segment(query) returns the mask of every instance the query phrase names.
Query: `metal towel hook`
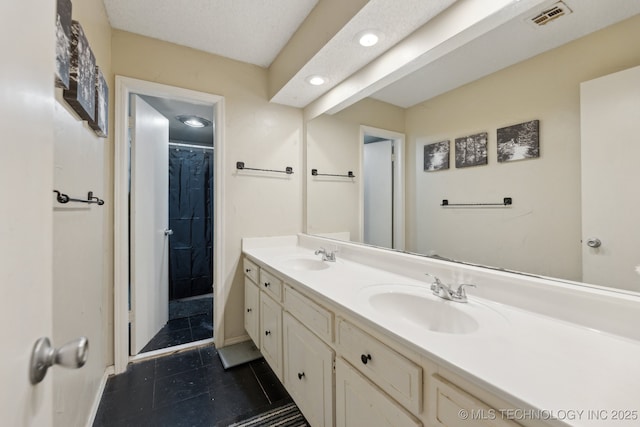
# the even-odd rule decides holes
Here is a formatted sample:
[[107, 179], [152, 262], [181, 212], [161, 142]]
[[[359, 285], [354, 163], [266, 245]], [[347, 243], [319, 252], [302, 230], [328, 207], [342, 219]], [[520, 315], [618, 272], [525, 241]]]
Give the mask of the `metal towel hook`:
[[30, 364], [29, 377], [31, 384], [35, 385], [42, 381], [46, 375], [48, 368], [55, 364], [70, 368], [80, 368], [85, 364], [88, 358], [88, 338], [82, 337], [67, 343], [58, 349], [53, 348], [48, 338], [42, 337], [36, 341], [32, 351]]

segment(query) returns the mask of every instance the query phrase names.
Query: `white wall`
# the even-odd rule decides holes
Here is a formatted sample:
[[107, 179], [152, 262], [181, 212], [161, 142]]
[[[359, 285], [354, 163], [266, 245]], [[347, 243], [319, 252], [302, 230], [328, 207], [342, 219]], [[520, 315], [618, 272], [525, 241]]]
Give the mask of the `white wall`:
[[[53, 187], [73, 197], [85, 198], [89, 190], [106, 202], [103, 206], [70, 203], [63, 205], [53, 201], [53, 342], [57, 347], [82, 335], [89, 338], [89, 359], [81, 371], [57, 368], [52, 371], [54, 379], [54, 425], [62, 427], [84, 425], [88, 419], [106, 367], [112, 363], [111, 297], [112, 293], [112, 209], [111, 158], [112, 138], [99, 138], [62, 98], [62, 90], [58, 89], [53, 103], [54, 125], [54, 166]], [[110, 104], [113, 105], [113, 79], [111, 73], [111, 31], [102, 0], [73, 1], [72, 15], [82, 26], [96, 59], [104, 74], [110, 89]], [[112, 107], [108, 117], [112, 123], [113, 111]], [[110, 123], [110, 136], [114, 126]]]
[[[409, 212], [407, 236], [408, 249], [422, 253], [432, 253], [451, 258], [573, 280], [581, 280], [580, 143], [579, 83], [589, 79], [640, 64], [640, 51], [628, 41], [640, 38], [640, 17], [636, 17], [506, 69], [408, 109], [406, 113], [406, 131], [408, 135], [408, 190]], [[497, 164], [496, 143], [496, 129], [534, 119], [540, 120], [540, 158]], [[480, 132], [489, 132], [488, 165], [455, 169], [453, 143], [455, 138]], [[451, 168], [445, 171], [423, 172], [423, 145], [447, 139], [451, 140]], [[501, 201], [505, 196], [513, 197], [513, 207], [506, 209], [444, 209], [438, 205], [443, 198], [453, 202], [485, 202]]]

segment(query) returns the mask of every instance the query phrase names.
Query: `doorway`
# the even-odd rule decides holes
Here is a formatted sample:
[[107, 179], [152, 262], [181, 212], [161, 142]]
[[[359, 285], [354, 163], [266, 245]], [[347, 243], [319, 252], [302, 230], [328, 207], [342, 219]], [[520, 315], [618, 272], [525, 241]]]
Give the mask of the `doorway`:
[[405, 241], [404, 210], [404, 134], [366, 126], [361, 126], [361, 161], [363, 174], [361, 193], [361, 235], [364, 243], [382, 247], [403, 250]]
[[[213, 324], [216, 303], [214, 283], [220, 274], [215, 268], [221, 257], [217, 242], [222, 242], [218, 231], [222, 222], [221, 197], [213, 188], [222, 176], [220, 154], [222, 150], [221, 130], [223, 98], [218, 96], [124, 77], [116, 76], [116, 139], [114, 204], [116, 233], [114, 241], [115, 263], [114, 333], [115, 373], [124, 372], [129, 361], [146, 358], [213, 341], [215, 330], [221, 326]], [[137, 117], [142, 104], [151, 118], [146, 120], [154, 129], [166, 127], [166, 137], [162, 130], [153, 134], [145, 149], [145, 134], [140, 131], [138, 122], [146, 121]]]

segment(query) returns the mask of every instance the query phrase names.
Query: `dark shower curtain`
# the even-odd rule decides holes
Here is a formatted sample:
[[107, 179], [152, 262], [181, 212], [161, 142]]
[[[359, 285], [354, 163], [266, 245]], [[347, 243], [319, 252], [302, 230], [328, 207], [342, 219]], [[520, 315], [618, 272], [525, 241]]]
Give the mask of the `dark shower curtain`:
[[174, 231], [169, 240], [169, 299], [171, 300], [211, 293], [213, 281], [212, 261], [213, 253], [213, 150], [190, 148], [178, 148], [170, 145], [169, 152], [169, 226]]

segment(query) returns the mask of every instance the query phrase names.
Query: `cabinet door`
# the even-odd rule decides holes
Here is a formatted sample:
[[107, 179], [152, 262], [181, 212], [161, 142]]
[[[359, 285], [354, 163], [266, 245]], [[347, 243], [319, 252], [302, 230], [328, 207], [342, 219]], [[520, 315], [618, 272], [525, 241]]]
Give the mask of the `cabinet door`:
[[333, 426], [334, 422], [333, 407], [333, 365], [334, 351], [288, 313], [284, 312], [283, 324], [284, 358], [284, 384], [303, 414], [312, 426]]
[[336, 427], [360, 426], [375, 427], [414, 427], [422, 425], [420, 421], [401, 407], [342, 359], [337, 357], [336, 362]]
[[282, 381], [282, 307], [277, 303], [264, 292], [260, 292], [260, 348], [264, 357], [278, 378]]
[[245, 277], [244, 286], [245, 293], [244, 300], [245, 304], [244, 323], [245, 329], [250, 337], [257, 346], [260, 347], [259, 324], [259, 290], [257, 287], [249, 278]]

